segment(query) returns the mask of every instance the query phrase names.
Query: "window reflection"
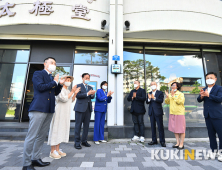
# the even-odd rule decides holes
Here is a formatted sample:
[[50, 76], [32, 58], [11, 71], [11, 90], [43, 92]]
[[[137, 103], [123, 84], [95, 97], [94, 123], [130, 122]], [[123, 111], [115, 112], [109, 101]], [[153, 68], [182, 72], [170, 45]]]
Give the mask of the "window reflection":
[[74, 63], [77, 64], [108, 64], [108, 48], [104, 47], [93, 47], [81, 46], [77, 46], [75, 52], [75, 59]]
[[1, 120], [8, 119], [10, 120], [15, 119], [19, 119], [19, 113], [22, 100], [23, 88], [24, 87], [27, 64], [0, 64], [0, 110], [1, 110], [0, 114], [0, 118]]
[[125, 51], [124, 52], [124, 65], [123, 69], [124, 75], [124, 80], [123, 84], [124, 92], [130, 92], [134, 87], [134, 82], [135, 80], [139, 80], [141, 85], [141, 88], [143, 88], [145, 87], [144, 74], [144, 65], [143, 54], [133, 52]]
[[[133, 89], [133, 80], [139, 79], [142, 84], [142, 88], [146, 88], [147, 92], [151, 92], [150, 83], [153, 81], [157, 82], [158, 87], [157, 88], [162, 91], [169, 90], [172, 82], [176, 81], [182, 83], [181, 91], [185, 94], [185, 114], [187, 126], [200, 126], [205, 125], [203, 115], [203, 103], [198, 103], [196, 99], [199, 94], [200, 90], [205, 86], [205, 80], [203, 62], [200, 51], [200, 49], [172, 48], [150, 47], [144, 47], [145, 51], [143, 51], [143, 47], [133, 47], [128, 46], [124, 48], [124, 104], [124, 108], [125, 116], [124, 118], [125, 124], [133, 124], [129, 115], [130, 103], [125, 100], [131, 90]], [[169, 106], [163, 103], [164, 115], [164, 122], [165, 126], [168, 126], [169, 110]], [[219, 71], [216, 60], [213, 60], [211, 57], [212, 62], [210, 67], [210, 63], [206, 64], [207, 70]], [[147, 122], [144, 118], [145, 124], [151, 125], [146, 112]], [[143, 58], [143, 53], [145, 52], [145, 61]], [[147, 111], [149, 107], [146, 105]], [[207, 58], [206, 56], [203, 57]]]
[[6, 50], [0, 49], [0, 62], [27, 62], [29, 57], [29, 50]]

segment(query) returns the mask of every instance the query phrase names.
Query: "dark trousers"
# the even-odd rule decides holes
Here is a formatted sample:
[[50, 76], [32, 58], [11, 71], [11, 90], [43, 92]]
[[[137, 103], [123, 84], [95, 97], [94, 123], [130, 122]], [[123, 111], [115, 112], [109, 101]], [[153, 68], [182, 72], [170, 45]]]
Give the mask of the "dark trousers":
[[206, 125], [208, 130], [208, 134], [210, 142], [210, 147], [214, 153], [214, 150], [218, 150], [218, 147], [216, 137], [216, 133], [217, 133], [219, 140], [219, 148], [221, 151], [222, 147], [222, 119], [215, 119], [208, 116], [208, 118], [205, 118]]
[[142, 114], [140, 115], [132, 114], [132, 118], [134, 125], [134, 135], [139, 136], [137, 137], [143, 136], [144, 138], [144, 117], [143, 119], [144, 115]]
[[[86, 111], [87, 112], [77, 112], [76, 110], [75, 115], [75, 123], [76, 121], [75, 126], [75, 144], [78, 145], [80, 144], [80, 141], [83, 142], [83, 143], [87, 141], [88, 131], [89, 129], [89, 125], [91, 116], [91, 112], [89, 108], [90, 108], [88, 104], [88, 107]], [[80, 135], [82, 123], [83, 125], [82, 140], [80, 139]]]
[[95, 115], [94, 130], [94, 136], [93, 140], [95, 141], [104, 140], [104, 133], [105, 117], [106, 113], [105, 112], [101, 112], [95, 111]]
[[160, 142], [164, 142], [165, 144], [165, 136], [164, 132], [163, 119], [163, 115], [157, 116], [156, 117], [153, 111], [152, 112], [150, 116], [150, 120], [152, 133], [152, 141], [157, 142], [156, 131], [156, 124], [157, 122], [159, 134], [159, 138]]

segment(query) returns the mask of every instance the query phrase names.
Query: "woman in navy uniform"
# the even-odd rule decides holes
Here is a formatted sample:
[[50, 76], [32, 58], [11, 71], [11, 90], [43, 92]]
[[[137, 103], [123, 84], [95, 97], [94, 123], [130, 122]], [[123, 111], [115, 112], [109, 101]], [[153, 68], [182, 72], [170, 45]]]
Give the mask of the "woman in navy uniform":
[[94, 138], [95, 144], [100, 144], [100, 142], [104, 143], [108, 142], [104, 140], [104, 131], [105, 117], [107, 110], [107, 103], [110, 103], [112, 98], [111, 96], [114, 92], [109, 91], [108, 94], [106, 91], [108, 84], [106, 81], [103, 81], [100, 86], [101, 88], [102, 89], [98, 89], [96, 95], [96, 99], [94, 111], [95, 113], [94, 133]]

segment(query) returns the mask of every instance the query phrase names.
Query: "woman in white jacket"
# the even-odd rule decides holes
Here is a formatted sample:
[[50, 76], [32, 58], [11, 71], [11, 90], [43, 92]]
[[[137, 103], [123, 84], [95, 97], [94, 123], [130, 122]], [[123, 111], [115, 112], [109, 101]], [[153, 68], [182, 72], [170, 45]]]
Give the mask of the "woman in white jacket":
[[74, 78], [71, 76], [65, 75], [60, 78], [62, 79], [66, 78], [66, 80], [60, 93], [56, 98], [56, 103], [55, 112], [51, 122], [48, 140], [48, 145], [52, 146], [51, 147], [50, 157], [55, 159], [59, 159], [62, 157], [66, 156], [66, 153], [62, 152], [62, 150], [58, 148], [60, 147], [60, 143], [64, 142], [67, 143], [69, 142], [70, 124], [71, 104], [75, 99], [77, 94], [80, 90], [81, 89], [74, 86], [71, 91], [71, 93], [68, 89], [68, 88], [71, 84]]

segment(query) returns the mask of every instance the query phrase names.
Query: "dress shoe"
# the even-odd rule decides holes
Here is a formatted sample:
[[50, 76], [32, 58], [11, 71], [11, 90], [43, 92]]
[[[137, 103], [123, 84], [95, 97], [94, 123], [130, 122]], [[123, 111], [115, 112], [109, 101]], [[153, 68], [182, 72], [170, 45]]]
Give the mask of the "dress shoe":
[[75, 143], [74, 147], [77, 149], [82, 149], [81, 145], [79, 144], [76, 145]]
[[32, 160], [32, 166], [44, 167], [50, 165], [50, 162], [42, 162], [42, 160], [40, 159], [36, 160]]
[[37, 170], [31, 165], [29, 166], [23, 166], [22, 170]]
[[154, 145], [158, 143], [159, 142], [157, 142], [152, 141], [147, 144], [151, 145]]
[[82, 145], [86, 147], [91, 147], [91, 145], [87, 142], [82, 142]]
[[179, 145], [177, 149], [181, 150], [184, 149], [184, 145], [183, 147], [179, 147]]
[[180, 145], [176, 146], [178, 145], [173, 145], [172, 148], [178, 148], [179, 146]]
[[166, 146], [165, 142], [162, 142], [160, 143], [162, 147], [166, 147]]

